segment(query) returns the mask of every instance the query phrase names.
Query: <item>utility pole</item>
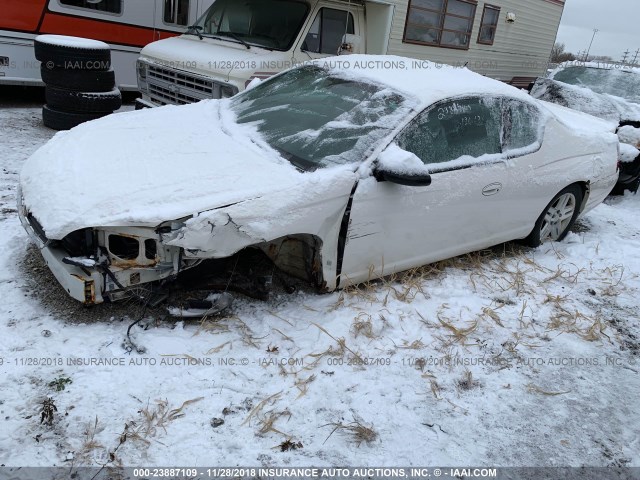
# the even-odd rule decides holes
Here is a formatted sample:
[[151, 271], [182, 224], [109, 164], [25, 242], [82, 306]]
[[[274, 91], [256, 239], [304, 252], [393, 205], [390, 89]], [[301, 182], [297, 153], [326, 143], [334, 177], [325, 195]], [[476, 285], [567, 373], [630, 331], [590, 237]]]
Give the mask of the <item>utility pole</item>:
[[595, 37], [599, 30], [594, 28], [593, 31], [593, 35], [587, 51], [585, 57], [585, 61], [588, 61], [588, 57], [593, 43]]
[[624, 52], [624, 57], [623, 55], [622, 63], [625, 64], [628, 56], [630, 53], [631, 52], [627, 49], [628, 50]]

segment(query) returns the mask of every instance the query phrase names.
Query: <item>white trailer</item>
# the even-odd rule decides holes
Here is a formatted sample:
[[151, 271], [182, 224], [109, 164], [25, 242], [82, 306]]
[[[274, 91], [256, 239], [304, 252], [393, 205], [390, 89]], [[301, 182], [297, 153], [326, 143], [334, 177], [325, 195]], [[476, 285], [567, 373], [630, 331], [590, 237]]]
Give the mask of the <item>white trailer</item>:
[[208, 98], [229, 97], [242, 90], [255, 78], [266, 78], [294, 65], [324, 57], [357, 53], [398, 55], [418, 61], [425, 60], [467, 67], [482, 74], [525, 88], [545, 72], [564, 8], [564, 0], [493, 0], [489, 3], [476, 0], [310, 0], [216, 0], [187, 34], [153, 43], [143, 48], [138, 63], [138, 84], [141, 92], [140, 107], [189, 103]]

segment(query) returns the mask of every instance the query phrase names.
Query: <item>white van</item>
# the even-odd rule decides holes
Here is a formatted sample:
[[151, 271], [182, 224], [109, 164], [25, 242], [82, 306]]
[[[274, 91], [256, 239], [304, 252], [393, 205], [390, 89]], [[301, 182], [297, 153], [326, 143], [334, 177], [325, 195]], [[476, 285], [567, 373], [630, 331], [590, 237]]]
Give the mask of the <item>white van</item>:
[[492, 0], [491, 4], [471, 0], [246, 0], [217, 0], [184, 35], [148, 44], [141, 52], [138, 62], [138, 85], [142, 95], [137, 107], [191, 103], [202, 99], [230, 97], [243, 90], [255, 78], [267, 78], [296, 64], [324, 57], [354, 53], [389, 54], [462, 66], [503, 81], [525, 87], [545, 72], [564, 6], [564, 0]]

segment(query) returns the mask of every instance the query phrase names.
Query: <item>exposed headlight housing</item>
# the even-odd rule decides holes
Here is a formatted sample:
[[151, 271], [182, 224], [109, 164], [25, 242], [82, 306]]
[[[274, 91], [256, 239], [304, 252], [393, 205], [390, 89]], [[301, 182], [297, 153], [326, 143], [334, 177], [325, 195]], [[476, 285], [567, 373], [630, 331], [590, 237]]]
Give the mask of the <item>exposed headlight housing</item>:
[[232, 86], [221, 86], [220, 89], [220, 98], [230, 98], [234, 96], [237, 92], [235, 88]]

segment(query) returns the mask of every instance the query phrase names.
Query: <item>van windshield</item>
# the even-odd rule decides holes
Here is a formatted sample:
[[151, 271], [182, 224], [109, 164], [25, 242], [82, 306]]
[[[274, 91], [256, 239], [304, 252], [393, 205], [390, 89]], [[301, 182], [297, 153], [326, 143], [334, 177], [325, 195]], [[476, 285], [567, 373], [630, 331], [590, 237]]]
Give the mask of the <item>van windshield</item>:
[[238, 123], [254, 125], [266, 141], [284, 157], [301, 170], [310, 171], [335, 165], [361, 162], [411, 114], [416, 102], [387, 87], [340, 77], [314, 65], [308, 65], [285, 72], [233, 98], [231, 104]]
[[296, 0], [244, 0], [240, 2], [236, 0], [217, 0], [204, 14], [190, 31], [197, 29], [200, 35], [274, 50], [285, 51], [290, 49], [298, 34], [307, 16], [309, 8], [307, 4]]

